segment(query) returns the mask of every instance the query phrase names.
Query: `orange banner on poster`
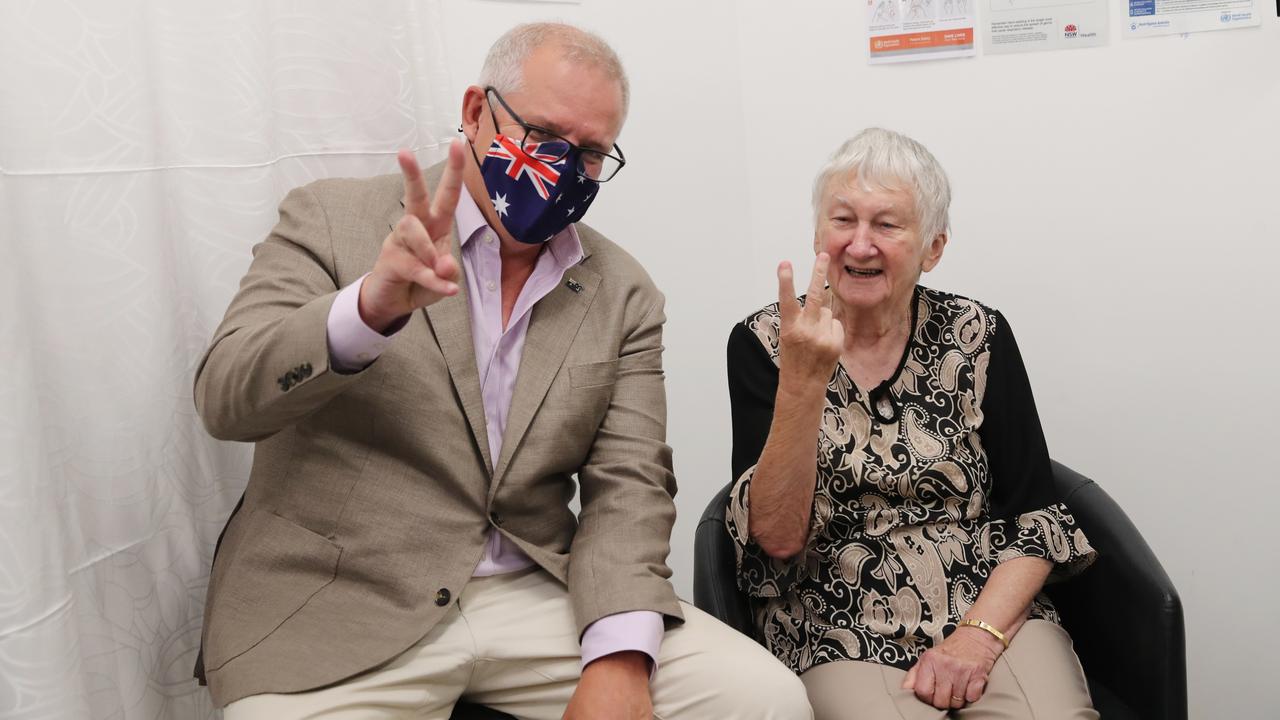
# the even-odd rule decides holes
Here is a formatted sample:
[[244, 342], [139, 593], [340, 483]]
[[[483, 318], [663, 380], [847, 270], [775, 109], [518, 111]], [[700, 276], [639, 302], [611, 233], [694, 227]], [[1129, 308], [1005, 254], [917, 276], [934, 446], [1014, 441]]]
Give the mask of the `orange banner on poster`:
[[913, 51], [923, 51], [961, 46], [971, 46], [973, 42], [973, 28], [958, 29], [873, 37], [870, 41], [872, 55], [879, 53]]

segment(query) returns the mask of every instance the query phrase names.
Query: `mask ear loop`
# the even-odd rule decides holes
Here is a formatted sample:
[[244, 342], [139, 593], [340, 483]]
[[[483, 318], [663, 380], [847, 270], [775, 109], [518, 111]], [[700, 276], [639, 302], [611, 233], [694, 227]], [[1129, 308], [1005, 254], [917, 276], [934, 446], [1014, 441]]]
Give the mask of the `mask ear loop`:
[[[486, 88], [484, 92], [485, 100], [489, 110], [496, 134], [498, 133], [498, 128], [496, 114], [489, 99], [489, 92], [490, 88]], [[467, 138], [467, 143], [471, 154], [478, 169], [482, 168], [483, 166], [475, 151], [474, 142], [469, 138]], [[456, 132], [464, 133], [463, 125], [460, 123]]]
[[[483, 167], [475, 151], [474, 144], [468, 137], [467, 140], [467, 144], [474, 161], [478, 169], [481, 169]], [[460, 124], [459, 128], [459, 132], [463, 131]]]
[[467, 141], [467, 149], [471, 151], [471, 159], [475, 161], [477, 169], [480, 167], [480, 158], [476, 158], [476, 147], [474, 142], [471, 142], [471, 138], [466, 136], [466, 133], [462, 131], [462, 123], [458, 123], [458, 133], [461, 133], [462, 139]]
[[[477, 169], [482, 169], [483, 165], [476, 154], [473, 141], [469, 138], [466, 138], [464, 133], [464, 139], [466, 140], [469, 150]], [[463, 126], [459, 123], [458, 130], [459, 133], [463, 133]]]

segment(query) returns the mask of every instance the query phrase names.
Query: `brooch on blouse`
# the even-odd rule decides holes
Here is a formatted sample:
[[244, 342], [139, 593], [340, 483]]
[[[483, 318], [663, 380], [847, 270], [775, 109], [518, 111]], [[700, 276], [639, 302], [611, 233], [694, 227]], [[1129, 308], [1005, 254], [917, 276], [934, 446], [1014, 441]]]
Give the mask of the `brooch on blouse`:
[[889, 424], [896, 422], [899, 414], [897, 406], [892, 400], [887, 390], [872, 397], [872, 408], [878, 420], [884, 423]]

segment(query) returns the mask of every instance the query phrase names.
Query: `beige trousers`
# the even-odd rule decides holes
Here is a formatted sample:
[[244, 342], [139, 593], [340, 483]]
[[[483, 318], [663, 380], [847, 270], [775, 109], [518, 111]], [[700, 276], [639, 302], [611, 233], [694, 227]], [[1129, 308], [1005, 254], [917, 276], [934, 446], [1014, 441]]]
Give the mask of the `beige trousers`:
[[892, 667], [866, 662], [848, 661], [829, 663], [813, 668], [801, 675], [817, 720], [942, 720], [949, 717], [964, 720], [1096, 720], [1100, 716], [1093, 710], [1083, 672], [1066, 632], [1054, 623], [1041, 620], [1031, 620], [1025, 623], [993, 668], [984, 694], [976, 703], [958, 710], [939, 710], [917, 699], [912, 691], [900, 689], [907, 672]]
[[[224, 720], [270, 720], [396, 718], [446, 719], [460, 696], [522, 718], [560, 719], [580, 677], [580, 648], [567, 590], [540, 568], [526, 571], [470, 580], [444, 620], [414, 646], [384, 666], [331, 687], [303, 693], [255, 695], [232, 703], [225, 708]], [[758, 644], [685, 602], [685, 623], [666, 632], [651, 690], [656, 717], [665, 719], [744, 718], [803, 720], [812, 718], [803, 685], [789, 670]]]

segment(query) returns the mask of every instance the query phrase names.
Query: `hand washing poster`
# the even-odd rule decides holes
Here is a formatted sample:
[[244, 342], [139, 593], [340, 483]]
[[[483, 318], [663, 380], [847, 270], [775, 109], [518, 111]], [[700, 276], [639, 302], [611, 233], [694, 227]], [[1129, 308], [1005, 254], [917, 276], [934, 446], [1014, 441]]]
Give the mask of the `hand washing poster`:
[[974, 32], [977, 0], [867, 0], [869, 47], [869, 63], [875, 64], [962, 57], [975, 55]]

